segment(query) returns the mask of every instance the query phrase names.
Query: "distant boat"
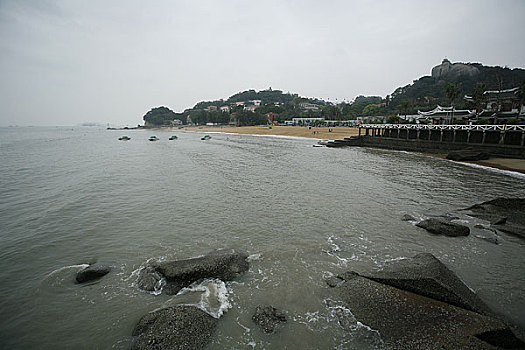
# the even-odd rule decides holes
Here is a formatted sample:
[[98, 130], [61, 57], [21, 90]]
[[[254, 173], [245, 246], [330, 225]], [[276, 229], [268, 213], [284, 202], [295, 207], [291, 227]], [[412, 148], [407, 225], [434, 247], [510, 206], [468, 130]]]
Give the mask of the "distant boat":
[[119, 140], [123, 141], [127, 141], [131, 140], [131, 138], [127, 136], [123, 136], [118, 139]]
[[149, 139], [149, 141], [156, 141], [160, 139], [155, 136], [151, 136]]
[[210, 140], [211, 138], [211, 136], [210, 135], [206, 135], [202, 137], [201, 140]]
[[177, 140], [178, 138], [178, 137], [174, 135], [170, 137], [169, 140]]

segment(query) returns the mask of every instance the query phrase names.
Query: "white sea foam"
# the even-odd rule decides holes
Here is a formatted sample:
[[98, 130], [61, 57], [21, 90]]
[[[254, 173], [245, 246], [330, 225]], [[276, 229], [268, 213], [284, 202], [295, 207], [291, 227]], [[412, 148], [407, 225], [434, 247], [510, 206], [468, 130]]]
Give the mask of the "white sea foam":
[[237, 320], [237, 324], [242, 328], [246, 331], [244, 332], [251, 332], [251, 329], [243, 325], [238, 321]]
[[232, 306], [228, 298], [229, 294], [226, 284], [222, 281], [217, 279], [209, 279], [182, 289], [177, 295], [182, 295], [194, 292], [202, 292], [200, 301], [195, 305], [212, 316], [216, 318], [220, 318]]
[[261, 256], [261, 254], [259, 253], [255, 254], [252, 254], [248, 256], [248, 260], [249, 262], [253, 261], [260, 260]]
[[525, 174], [523, 173], [518, 172], [509, 170], [504, 170], [496, 168], [486, 166], [472, 163], [462, 162], [458, 162], [458, 163], [475, 168], [483, 169], [486, 170], [497, 173], [506, 175], [523, 179], [525, 179]]
[[65, 266], [57, 269], [48, 274], [47, 277], [51, 277], [63, 271], [71, 269], [76, 269], [80, 270], [89, 267], [89, 264], [77, 264], [79, 265], [75, 265]]
[[[342, 252], [342, 250], [340, 246], [335, 242], [336, 238], [335, 236], [329, 236], [327, 240], [328, 243], [330, 247], [330, 250], [326, 251], [326, 254], [337, 259], [342, 265], [342, 266], [346, 266], [349, 260], [348, 258], [344, 258], [339, 255], [338, 252]], [[353, 255], [351, 259], [355, 258], [354, 257]]]
[[257, 134], [249, 134], [233, 133], [229, 132], [211, 131], [206, 131], [202, 130], [194, 131], [187, 130], [184, 132], [191, 132], [207, 134], [222, 134], [226, 135], [245, 136], [261, 137], [272, 138], [288, 139], [307, 140], [319, 141], [324, 139], [317, 138], [303, 137], [298, 136], [282, 135]]
[[154, 290], [150, 292], [151, 294], [155, 295], [159, 295], [161, 294], [163, 289], [166, 285], [167, 283], [165, 278], [162, 278], [155, 284], [154, 289]]

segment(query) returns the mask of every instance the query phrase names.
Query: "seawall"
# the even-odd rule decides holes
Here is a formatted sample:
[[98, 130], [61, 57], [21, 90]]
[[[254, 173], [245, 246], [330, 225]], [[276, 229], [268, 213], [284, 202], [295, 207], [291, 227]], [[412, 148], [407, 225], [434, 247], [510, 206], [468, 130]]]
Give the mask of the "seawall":
[[335, 141], [327, 146], [332, 147], [354, 146], [434, 153], [447, 153], [451, 151], [460, 150], [471, 148], [487, 153], [495, 157], [517, 158], [525, 159], [525, 126], [460, 126], [450, 125], [446, 126], [418, 125], [386, 125], [360, 125], [360, 136]]

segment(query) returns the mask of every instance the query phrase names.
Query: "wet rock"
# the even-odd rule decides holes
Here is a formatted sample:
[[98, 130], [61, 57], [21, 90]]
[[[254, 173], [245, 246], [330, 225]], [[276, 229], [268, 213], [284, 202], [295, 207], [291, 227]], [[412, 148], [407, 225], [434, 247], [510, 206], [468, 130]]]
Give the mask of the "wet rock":
[[226, 281], [234, 280], [238, 278], [249, 269], [248, 254], [237, 252], [233, 250], [219, 250], [201, 257], [167, 262], [162, 262], [147, 268], [143, 276], [139, 277], [139, 287], [142, 286], [144, 290], [152, 291], [152, 287], [159, 281], [157, 274], [166, 279], [166, 285], [162, 291], [167, 294], [175, 294], [183, 288], [188, 286], [197, 281], [208, 278], [214, 278]]
[[507, 219], [506, 217], [498, 217], [492, 220], [494, 221], [491, 221], [491, 224], [494, 225], [502, 225], [506, 223]]
[[471, 161], [488, 160], [490, 157], [490, 155], [484, 152], [471, 149], [465, 149], [463, 150], [453, 151], [449, 153], [446, 157], [447, 159], [457, 161]]
[[495, 226], [494, 228], [500, 231], [517, 236], [521, 238], [525, 238], [525, 198], [497, 198], [463, 209], [470, 212], [469, 215], [491, 222]]
[[145, 268], [140, 272], [137, 283], [138, 287], [143, 290], [152, 292], [160, 285], [162, 277], [160, 274], [155, 271], [154, 267], [149, 266]]
[[508, 329], [496, 329], [477, 334], [476, 333], [476, 337], [486, 342], [499, 348], [508, 349], [525, 349], [525, 343], [514, 335], [514, 333]]
[[76, 278], [77, 283], [84, 283], [90, 281], [95, 280], [102, 277], [107, 274], [111, 271], [111, 267], [105, 265], [93, 264], [82, 270], [77, 273]]
[[459, 307], [482, 314], [489, 315], [493, 315], [493, 313], [487, 305], [469, 288], [464, 284], [454, 272], [449, 269], [439, 260], [429, 253], [421, 253], [409, 259], [399, 260], [388, 264], [381, 270], [373, 273], [361, 274], [361, 276], [375, 281], [453, 305]]
[[502, 232], [525, 239], [525, 226], [516, 224], [509, 223], [505, 223], [507, 224], [495, 226], [496, 229]]
[[470, 233], [470, 229], [466, 226], [459, 224], [445, 221], [440, 219], [430, 218], [431, 219], [424, 220], [416, 224], [416, 226], [423, 228], [432, 233], [437, 234], [441, 234], [454, 237], [459, 236], [468, 236]]
[[497, 233], [497, 230], [492, 228], [489, 226], [481, 224], [476, 224], [473, 229], [477, 229], [482, 231], [477, 233], [479, 234], [475, 234], [475, 237], [496, 245], [500, 244], [500, 238]]
[[412, 216], [408, 214], [405, 214], [404, 216], [403, 214], [402, 221], [416, 221], [416, 219]]
[[252, 319], [254, 323], [261, 327], [262, 330], [266, 333], [273, 333], [278, 325], [287, 321], [285, 315], [282, 311], [275, 308], [269, 305], [262, 305], [257, 307]]
[[459, 217], [450, 213], [445, 213], [435, 210], [431, 210], [428, 210], [423, 213], [426, 216], [431, 218], [435, 218], [446, 221], [450, 221], [459, 219]]
[[355, 276], [333, 290], [337, 297], [348, 308], [359, 322], [377, 331], [384, 343], [384, 348], [403, 349], [495, 349], [508, 345], [508, 339], [512, 339], [510, 344], [521, 346], [521, 342], [504, 323], [492, 317], [476, 313], [441, 301], [404, 290], [363, 277]]
[[217, 327], [218, 320], [194, 306], [182, 305], [177, 306], [158, 310], [150, 313], [142, 317], [133, 331], [133, 336], [137, 337], [133, 345], [133, 349], [139, 350], [146, 349], [154, 349], [158, 350], [171, 349], [204, 349], [210, 341]]
[[499, 238], [496, 236], [487, 236], [475, 235], [475, 237], [483, 240], [493, 244], [499, 245], [500, 243]]
[[474, 228], [486, 230], [490, 230], [490, 228], [485, 225], [481, 224], [476, 224], [475, 223]]
[[342, 278], [334, 276], [332, 276], [327, 278], [326, 277], [325, 281], [329, 287], [335, 287], [342, 283], [344, 281]]

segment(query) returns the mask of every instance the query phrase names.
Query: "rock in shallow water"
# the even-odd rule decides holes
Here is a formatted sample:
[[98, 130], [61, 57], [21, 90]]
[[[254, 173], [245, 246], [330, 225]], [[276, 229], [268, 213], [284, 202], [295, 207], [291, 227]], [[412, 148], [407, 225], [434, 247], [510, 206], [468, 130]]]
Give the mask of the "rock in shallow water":
[[169, 294], [175, 294], [181, 289], [188, 286], [197, 281], [208, 278], [212, 278], [219, 279], [223, 281], [230, 281], [236, 279], [249, 269], [248, 254], [237, 252], [234, 249], [214, 251], [202, 257], [158, 263], [157, 265], [145, 268], [139, 277], [138, 285], [142, 290], [153, 291], [156, 284], [160, 280], [158, 276], [166, 278], [167, 285], [163, 291]]
[[459, 224], [445, 221], [440, 219], [430, 218], [431, 219], [424, 220], [416, 224], [416, 226], [423, 228], [432, 233], [437, 234], [442, 234], [448, 236], [454, 237], [459, 236], [467, 236], [471, 233], [469, 227]]
[[401, 220], [404, 221], [415, 221], [416, 219], [412, 216], [408, 214], [404, 214]]
[[133, 349], [139, 350], [148, 349], [162, 350], [203, 349], [211, 340], [217, 326], [218, 320], [194, 306], [182, 305], [158, 310], [150, 313], [142, 317], [133, 331], [133, 336], [138, 336], [133, 345]]
[[285, 315], [282, 311], [275, 308], [269, 305], [261, 305], [257, 307], [252, 319], [254, 323], [261, 327], [262, 330], [266, 333], [273, 333], [278, 325], [287, 321]]
[[457, 161], [472, 161], [487, 160], [491, 157], [490, 156], [489, 154], [481, 151], [477, 151], [472, 149], [464, 149], [466, 150], [451, 151], [446, 157], [447, 159]]
[[[386, 349], [404, 349], [408, 350], [419, 349], [495, 349], [502, 348], [509, 342], [519, 348], [524, 345], [504, 323], [494, 318], [482, 315], [429, 298], [386, 285], [363, 277], [357, 276], [341, 285], [335, 289], [339, 297], [359, 322], [379, 332]], [[489, 339], [483, 335], [499, 332], [504, 336]]]
[[525, 198], [498, 198], [478, 204], [477, 204], [463, 210], [471, 211], [469, 215], [491, 222], [495, 229], [521, 238], [525, 238]]
[[476, 312], [487, 315], [492, 315], [493, 313], [487, 305], [469, 288], [464, 284], [454, 272], [449, 269], [439, 260], [429, 253], [422, 253], [411, 258], [397, 261], [387, 264], [382, 270], [371, 273], [361, 274], [361, 276], [385, 284], [444, 302]]
[[382, 271], [366, 274], [347, 272], [339, 276], [346, 281], [333, 289], [337, 296], [352, 313], [359, 322], [378, 331], [387, 348], [400, 349], [483, 349], [514, 348], [522, 348], [525, 344], [513, 334], [509, 326], [497, 319], [489, 308], [451, 271], [431, 254], [419, 254], [413, 258], [397, 261], [388, 265]]
[[109, 266], [103, 265], [93, 264], [77, 273], [76, 278], [77, 283], [83, 283], [97, 279], [107, 274], [111, 271], [111, 267]]

